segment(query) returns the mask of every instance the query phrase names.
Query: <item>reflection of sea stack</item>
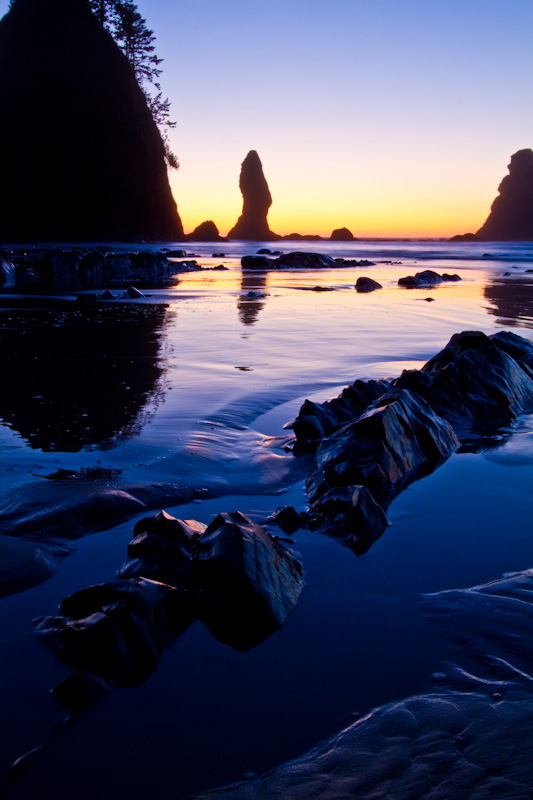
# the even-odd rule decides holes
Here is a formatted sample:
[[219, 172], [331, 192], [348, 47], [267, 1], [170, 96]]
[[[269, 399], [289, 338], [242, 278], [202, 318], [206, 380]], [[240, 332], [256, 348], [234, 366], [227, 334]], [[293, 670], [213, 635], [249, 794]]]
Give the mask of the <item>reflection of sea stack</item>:
[[0, 237], [10, 240], [180, 239], [184, 233], [167, 177], [163, 143], [129, 63], [109, 34], [104, 31], [84, 0], [14, 0], [10, 12], [0, 21], [0, 106], [4, 120], [0, 128], [0, 164], [3, 202], [0, 217]]
[[260, 241], [272, 241], [281, 238], [270, 230], [267, 219], [268, 211], [272, 203], [272, 199], [267, 182], [264, 176], [261, 162], [256, 151], [252, 150], [247, 155], [241, 166], [239, 185], [243, 198], [243, 211], [237, 222], [228, 234], [228, 238], [233, 239]]
[[498, 188], [499, 194], [493, 202], [489, 216], [484, 224], [477, 233], [478, 238], [483, 240], [504, 241], [533, 241], [533, 151], [529, 149], [523, 149], [512, 155], [509, 167], [509, 175], [504, 177]]

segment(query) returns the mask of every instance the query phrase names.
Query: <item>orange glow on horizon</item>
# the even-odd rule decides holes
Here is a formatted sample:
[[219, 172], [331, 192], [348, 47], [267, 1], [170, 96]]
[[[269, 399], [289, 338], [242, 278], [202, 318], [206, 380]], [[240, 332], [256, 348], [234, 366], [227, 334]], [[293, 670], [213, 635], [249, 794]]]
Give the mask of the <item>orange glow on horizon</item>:
[[[420, 185], [407, 189], [392, 186], [388, 194], [380, 187], [368, 187], [359, 193], [322, 190], [315, 192], [314, 196], [303, 189], [296, 194], [294, 186], [276, 187], [271, 181], [273, 204], [268, 215], [269, 229], [282, 236], [292, 233], [315, 234], [328, 239], [335, 228], [347, 227], [356, 238], [449, 238], [454, 235], [477, 231], [487, 218], [495, 192], [482, 187], [474, 194], [452, 197], [433, 189], [431, 194]], [[202, 222], [209, 219], [214, 221], [221, 236], [225, 236], [234, 225], [242, 211], [242, 196], [235, 185], [229, 193], [225, 187], [212, 186], [204, 192], [193, 180], [181, 181], [179, 172], [175, 177], [171, 176], [171, 183], [185, 231], [189, 233]], [[328, 197], [326, 202], [316, 197]]]

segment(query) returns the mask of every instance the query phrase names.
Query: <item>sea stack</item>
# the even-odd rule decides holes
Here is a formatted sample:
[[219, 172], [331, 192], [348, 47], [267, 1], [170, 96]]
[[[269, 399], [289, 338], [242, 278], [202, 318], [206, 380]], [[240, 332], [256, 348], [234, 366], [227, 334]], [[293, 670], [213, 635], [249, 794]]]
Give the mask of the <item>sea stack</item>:
[[267, 182], [263, 173], [262, 164], [256, 151], [252, 150], [248, 153], [241, 166], [239, 185], [243, 198], [243, 208], [242, 213], [234, 227], [228, 233], [228, 239], [236, 239], [258, 241], [273, 241], [281, 238], [270, 230], [267, 219], [269, 209], [272, 204], [272, 198]]
[[492, 204], [490, 213], [485, 223], [477, 232], [478, 239], [488, 241], [533, 241], [533, 151], [529, 149], [523, 149], [512, 155], [508, 166], [509, 174], [503, 178], [498, 188], [499, 194]]
[[111, 37], [101, 26], [85, 0], [16, 0], [0, 22], [0, 106], [4, 120], [0, 129], [0, 164], [3, 202], [0, 217], [0, 237], [6, 241], [174, 240], [183, 238], [183, 229], [168, 181], [163, 142], [129, 62]]
[[354, 237], [351, 231], [345, 227], [341, 227], [343, 228], [335, 229], [332, 233], [330, 237], [330, 241], [353, 241]]
[[207, 242], [224, 241], [226, 240], [219, 235], [219, 231], [213, 220], [206, 220], [198, 225], [186, 238], [192, 241], [203, 241]]

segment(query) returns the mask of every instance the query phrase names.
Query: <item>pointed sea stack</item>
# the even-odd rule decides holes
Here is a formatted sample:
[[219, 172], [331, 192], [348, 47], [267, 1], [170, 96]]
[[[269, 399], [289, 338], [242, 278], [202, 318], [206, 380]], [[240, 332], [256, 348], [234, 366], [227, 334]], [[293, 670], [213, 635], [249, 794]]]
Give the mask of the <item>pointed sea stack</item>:
[[243, 211], [237, 222], [228, 234], [228, 239], [235, 239], [257, 241], [273, 241], [281, 238], [270, 230], [267, 219], [268, 211], [273, 202], [268, 185], [263, 173], [262, 164], [256, 151], [251, 150], [242, 163], [239, 184], [240, 189], [243, 196]]
[[177, 240], [183, 238], [183, 229], [168, 182], [163, 142], [130, 65], [110, 35], [104, 31], [85, 0], [14, 0], [11, 9], [0, 22], [0, 106], [4, 120], [0, 128], [0, 164], [3, 200], [0, 217], [0, 238], [9, 241]]
[[511, 156], [511, 160], [508, 166], [509, 175], [504, 177], [498, 188], [499, 194], [494, 201], [491, 207], [491, 211], [485, 223], [477, 232], [477, 238], [486, 241], [533, 241], [533, 151], [529, 149], [522, 149]]

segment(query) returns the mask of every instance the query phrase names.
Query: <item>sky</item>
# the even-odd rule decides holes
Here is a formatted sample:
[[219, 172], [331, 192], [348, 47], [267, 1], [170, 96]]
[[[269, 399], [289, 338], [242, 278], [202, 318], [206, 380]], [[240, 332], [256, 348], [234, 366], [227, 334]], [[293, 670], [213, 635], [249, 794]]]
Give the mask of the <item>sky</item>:
[[[180, 169], [168, 176], [187, 233], [206, 218], [214, 220], [221, 234], [227, 234], [243, 208], [238, 185], [240, 166], [249, 150], [257, 150], [274, 200], [269, 215], [270, 228], [280, 234], [299, 232], [329, 236], [334, 228], [348, 227], [356, 237], [444, 237], [478, 229], [486, 219], [513, 152], [533, 145], [532, 69], [533, 0], [274, 0], [137, 0], [137, 6], [156, 36], [156, 50], [163, 59], [161, 82], [178, 126], [170, 134], [171, 146], [180, 160]], [[8, 0], [0, 0], [0, 13], [7, 11]]]

